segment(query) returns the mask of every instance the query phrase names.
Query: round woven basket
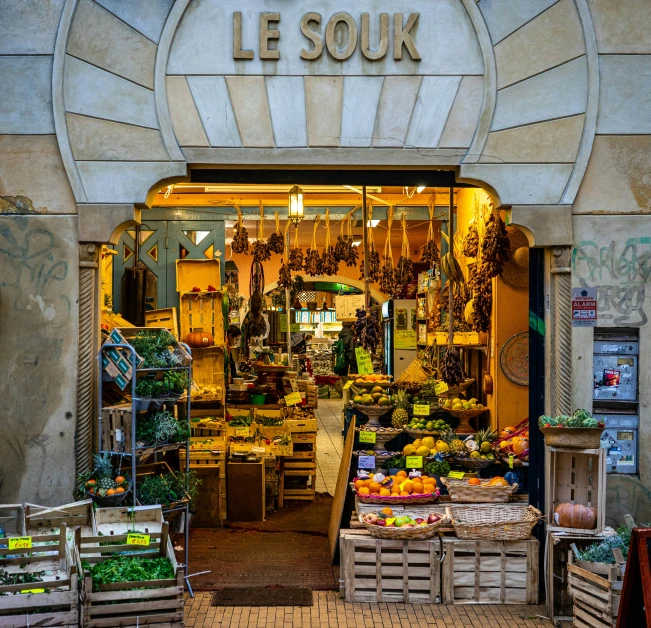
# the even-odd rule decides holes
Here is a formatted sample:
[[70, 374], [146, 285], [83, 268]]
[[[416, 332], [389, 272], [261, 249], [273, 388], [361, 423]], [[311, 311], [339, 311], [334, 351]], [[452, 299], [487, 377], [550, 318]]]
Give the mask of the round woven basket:
[[478, 503], [507, 502], [510, 496], [515, 493], [518, 487], [517, 483], [507, 486], [489, 486], [487, 480], [480, 485], [470, 485], [464, 480], [457, 480], [445, 478], [441, 478], [442, 482], [447, 489], [452, 502]]
[[529, 537], [533, 528], [542, 516], [541, 512], [532, 506], [520, 505], [508, 505], [472, 506], [458, 505], [446, 507], [446, 513], [455, 530], [457, 537], [461, 539], [512, 541], [525, 539]]
[[371, 536], [377, 538], [399, 540], [423, 540], [431, 538], [436, 535], [443, 519], [442, 517], [437, 522], [423, 526], [411, 528], [389, 528], [366, 523], [363, 518], [363, 514], [360, 513], [359, 518], [360, 522], [364, 524]]
[[101, 507], [115, 507], [120, 505], [129, 495], [131, 491], [131, 485], [122, 493], [117, 493], [113, 495], [103, 497], [97, 494], [88, 494], [88, 497], [92, 499], [94, 503]]
[[485, 407], [484, 408], [472, 410], [456, 410], [445, 408], [443, 409], [453, 416], [460, 419], [468, 419], [473, 418], [479, 416], [489, 409]]
[[360, 495], [355, 489], [354, 492], [361, 503], [383, 505], [414, 505], [429, 504], [435, 502], [438, 498], [440, 494], [437, 488], [437, 492], [430, 495], [425, 495], [421, 494], [404, 496], [397, 495], [381, 496], [376, 494], [366, 495]]
[[498, 461], [495, 459], [483, 459], [461, 458], [448, 458], [448, 462], [459, 465], [465, 468], [470, 469], [482, 469], [496, 463]]
[[543, 427], [539, 429], [544, 435], [545, 446], [566, 447], [570, 448], [597, 449], [600, 447], [600, 438], [604, 428], [575, 428]]

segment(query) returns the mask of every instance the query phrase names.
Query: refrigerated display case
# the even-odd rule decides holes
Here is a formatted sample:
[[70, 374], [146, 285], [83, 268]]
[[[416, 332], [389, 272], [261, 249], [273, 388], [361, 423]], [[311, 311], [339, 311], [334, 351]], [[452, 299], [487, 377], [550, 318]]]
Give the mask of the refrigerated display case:
[[384, 371], [397, 379], [400, 375], [416, 357], [417, 341], [417, 318], [416, 314], [417, 304], [416, 299], [397, 299], [384, 302], [382, 306], [382, 316], [384, 340]]

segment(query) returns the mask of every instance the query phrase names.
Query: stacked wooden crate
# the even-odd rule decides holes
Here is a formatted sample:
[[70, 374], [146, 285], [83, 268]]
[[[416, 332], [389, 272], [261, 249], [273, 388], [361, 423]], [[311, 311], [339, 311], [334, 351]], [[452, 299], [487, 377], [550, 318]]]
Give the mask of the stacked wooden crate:
[[315, 500], [315, 495], [317, 458], [316, 460], [317, 440], [317, 419], [307, 419], [303, 420], [287, 420], [287, 425], [291, 433], [293, 444], [293, 455], [282, 458], [281, 469], [279, 501], [280, 506], [286, 500]]

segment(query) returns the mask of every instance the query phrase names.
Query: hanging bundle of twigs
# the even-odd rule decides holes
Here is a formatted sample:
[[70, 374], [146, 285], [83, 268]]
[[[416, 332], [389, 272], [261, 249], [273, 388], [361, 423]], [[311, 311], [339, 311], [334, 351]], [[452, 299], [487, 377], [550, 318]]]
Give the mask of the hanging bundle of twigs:
[[[291, 272], [289, 264], [289, 252], [283, 247], [284, 252], [283, 255], [283, 261], [279, 273], [278, 286], [291, 289], [292, 285], [292, 281]], [[289, 222], [288, 220], [285, 232], [289, 227]], [[285, 239], [285, 234], [280, 234], [283, 239]], [[277, 218], [277, 212], [276, 215]]]
[[476, 258], [478, 254], [479, 248], [479, 236], [478, 231], [476, 226], [471, 224], [468, 233], [464, 239], [462, 247], [462, 252], [465, 257], [472, 258]]
[[320, 215], [316, 215], [314, 219], [313, 236], [311, 246], [305, 258], [304, 268], [306, 273], [311, 276], [319, 275], [322, 274], [321, 267], [321, 259], [316, 246], [316, 235], [318, 224], [320, 220]]
[[427, 240], [425, 245], [422, 250], [420, 262], [424, 263], [428, 263], [432, 269], [436, 268], [439, 264], [440, 260], [440, 251], [434, 239], [434, 230], [433, 221], [435, 208], [432, 202], [429, 207], [429, 224]]
[[279, 254], [283, 254], [285, 249], [285, 237], [281, 230], [280, 225], [279, 213], [275, 210], [275, 230], [270, 237], [268, 241], [268, 246], [271, 252]]
[[234, 229], [234, 235], [231, 246], [233, 253], [239, 254], [248, 252], [249, 246], [248, 233], [246, 229], [243, 225], [243, 218], [241, 209], [237, 204], [235, 207], [238, 214], [238, 219]]
[[492, 280], [482, 262], [478, 262], [471, 270], [470, 277], [470, 285], [473, 291], [472, 308], [472, 320], [471, 322], [473, 330], [480, 332], [486, 332], [490, 329], [492, 305]]
[[380, 290], [387, 295], [393, 295], [395, 284], [395, 272], [393, 260], [393, 255], [391, 245], [391, 230], [394, 213], [393, 207], [389, 207], [387, 214], [388, 227], [383, 256], [383, 264], [380, 270], [380, 276], [379, 280]]
[[324, 275], [337, 275], [339, 263], [335, 257], [333, 248], [331, 244], [330, 212], [331, 211], [327, 207], [325, 217], [326, 235], [325, 244], [321, 258], [321, 269]]
[[[379, 282], [380, 278], [380, 255], [375, 246], [374, 239], [373, 229], [367, 225], [371, 224], [373, 212], [373, 207], [369, 205], [368, 214], [368, 224], [363, 227], [366, 229], [368, 254], [367, 262], [368, 270], [368, 278], [371, 283]], [[360, 280], [364, 280], [364, 259], [362, 259], [360, 263]]]
[[264, 225], [264, 208], [261, 202], [260, 205], [260, 217], [258, 229], [258, 236], [253, 245], [253, 256], [254, 260], [260, 263], [271, 259], [271, 252], [268, 244], [265, 240]]
[[491, 278], [502, 274], [504, 266], [512, 257], [508, 235], [506, 228], [498, 212], [492, 211], [486, 223], [486, 227], [483, 239], [481, 243], [481, 251], [485, 270]]
[[346, 239], [344, 234], [344, 230], [346, 219], [344, 218], [340, 224], [340, 233], [335, 244], [333, 251], [337, 262], [345, 261], [348, 255], [348, 250], [350, 243]]
[[358, 247], [353, 246], [352, 223], [352, 211], [345, 220], [347, 225], [346, 251], [343, 260], [348, 267], [354, 267], [357, 265], [358, 257]]
[[397, 291], [401, 292], [406, 286], [413, 282], [413, 264], [411, 257], [408, 237], [407, 234], [406, 218], [403, 211], [401, 218], [402, 229], [403, 233], [402, 252], [398, 262], [395, 279], [397, 286]]
[[294, 244], [289, 253], [289, 258], [288, 265], [291, 271], [297, 272], [301, 272], [303, 270], [304, 258], [303, 251], [299, 248], [298, 233], [298, 225], [296, 225], [295, 228]]

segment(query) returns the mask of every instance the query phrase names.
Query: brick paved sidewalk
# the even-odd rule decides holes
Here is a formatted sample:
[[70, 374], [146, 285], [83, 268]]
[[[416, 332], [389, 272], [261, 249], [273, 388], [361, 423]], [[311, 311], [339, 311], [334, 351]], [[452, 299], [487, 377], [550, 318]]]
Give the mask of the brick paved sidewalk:
[[188, 628], [207, 628], [220, 627], [228, 628], [261, 627], [312, 628], [322, 627], [335, 628], [418, 628], [422, 626], [433, 626], [439, 628], [485, 627], [490, 628], [553, 627], [552, 622], [545, 618], [546, 612], [543, 606], [496, 605], [443, 605], [346, 603], [335, 591], [314, 591], [314, 607], [210, 607], [212, 593], [208, 592], [198, 593], [194, 599], [186, 598], [185, 623]]

